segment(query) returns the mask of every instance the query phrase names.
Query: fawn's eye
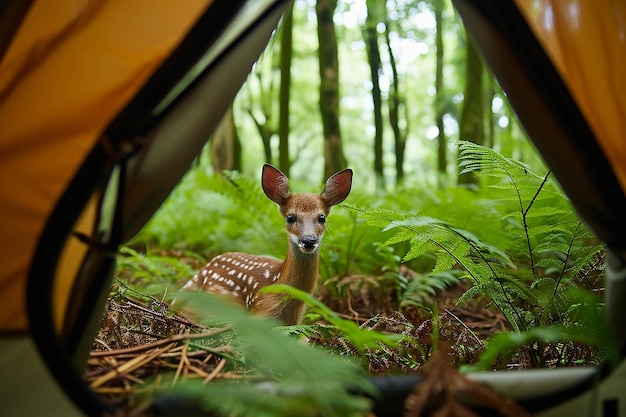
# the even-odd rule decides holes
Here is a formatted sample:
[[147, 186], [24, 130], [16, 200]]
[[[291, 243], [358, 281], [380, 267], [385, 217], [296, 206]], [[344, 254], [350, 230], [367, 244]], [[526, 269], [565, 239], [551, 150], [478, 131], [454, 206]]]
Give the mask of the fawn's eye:
[[324, 215], [319, 215], [318, 218], [318, 222], [322, 224], [326, 222], [326, 216]]
[[287, 223], [291, 225], [295, 223], [296, 221], [296, 215], [292, 214], [288, 214], [286, 218]]

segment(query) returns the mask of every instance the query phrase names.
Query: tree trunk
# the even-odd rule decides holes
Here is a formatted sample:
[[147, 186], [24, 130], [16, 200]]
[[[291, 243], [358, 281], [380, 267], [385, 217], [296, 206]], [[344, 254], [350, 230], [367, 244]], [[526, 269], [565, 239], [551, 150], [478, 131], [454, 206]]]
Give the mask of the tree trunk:
[[400, 125], [400, 117], [401, 109], [406, 109], [405, 102], [400, 94], [400, 85], [399, 76], [396, 63], [389, 36], [389, 32], [390, 28], [389, 21], [386, 21], [385, 39], [390, 59], [390, 65], [392, 72], [392, 82], [390, 86], [389, 99], [389, 122], [394, 136], [395, 154], [396, 186], [402, 184], [404, 177], [404, 159], [406, 147], [406, 141], [408, 129], [408, 117], [404, 116], [404, 129]]
[[289, 118], [290, 91], [291, 77], [292, 43], [293, 15], [293, 2], [291, 8], [285, 12], [283, 19], [281, 41], [280, 66], [279, 116], [279, 124], [278, 128], [279, 140], [279, 168], [286, 176], [290, 176], [290, 168], [289, 133], [290, 129]]
[[324, 136], [324, 153], [325, 159], [324, 180], [334, 173], [345, 168], [347, 164], [343, 151], [339, 120], [339, 88], [337, 43], [333, 18], [337, 0], [317, 0], [316, 11], [318, 22], [319, 59], [320, 85], [320, 107]]
[[254, 114], [251, 108], [248, 111], [248, 113], [252, 119], [262, 140], [264, 150], [265, 162], [269, 163], [273, 163], [272, 158], [271, 139], [275, 133], [273, 129], [270, 128], [266, 117], [265, 122], [261, 122]]
[[372, 92], [374, 123], [375, 128], [374, 143], [374, 171], [376, 179], [376, 187], [380, 190], [384, 190], [383, 155], [383, 130], [382, 107], [382, 99], [379, 80], [379, 74], [381, 70], [381, 58], [378, 44], [377, 25], [380, 21], [378, 17], [377, 8], [381, 5], [375, 1], [370, 0], [366, 2], [367, 8], [367, 14], [365, 26], [363, 32], [365, 41], [372, 84]]
[[[466, 75], [465, 77], [466, 83], [464, 93], [464, 98], [460, 121], [459, 131], [460, 139], [470, 141], [482, 145], [484, 141], [483, 112], [483, 66], [482, 59], [473, 43], [469, 37], [467, 37]], [[476, 177], [471, 173], [460, 175], [458, 179], [459, 184], [476, 184]]]
[[210, 145], [211, 161], [215, 172], [221, 172], [227, 170], [236, 170], [241, 171], [242, 167], [241, 150], [241, 144], [234, 121], [232, 105], [227, 111], [213, 134]]
[[438, 129], [437, 144], [438, 145], [437, 170], [440, 180], [440, 186], [443, 186], [444, 180], [447, 176], [447, 147], [448, 145], [444, 127], [445, 101], [445, 96], [443, 82], [444, 49], [443, 38], [443, 9], [444, 5], [442, 0], [433, 0], [436, 23], [436, 66], [435, 89], [435, 111], [436, 125]]
[[264, 150], [265, 162], [269, 163], [273, 163], [272, 139], [278, 132], [275, 110], [276, 91], [277, 85], [280, 81], [275, 73], [273, 69], [279, 67], [279, 60], [276, 56], [276, 48], [270, 48], [257, 62], [250, 76], [248, 82], [252, 83], [254, 78], [258, 84], [258, 89], [253, 91], [250, 88], [246, 89], [248, 102], [244, 109], [249, 115], [253, 121], [262, 140]]

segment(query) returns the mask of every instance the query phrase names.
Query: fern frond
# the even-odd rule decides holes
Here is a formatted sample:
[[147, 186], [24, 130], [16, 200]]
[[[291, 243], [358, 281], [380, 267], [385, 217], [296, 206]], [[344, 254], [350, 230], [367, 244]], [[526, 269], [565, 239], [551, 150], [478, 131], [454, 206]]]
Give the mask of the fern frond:
[[528, 211], [526, 214], [526, 219], [546, 218], [550, 218], [550, 217], [566, 215], [571, 213], [571, 210], [567, 210], [563, 208], [559, 207], [547, 206], [540, 207], [536, 207], [532, 210]]
[[494, 256], [501, 263], [510, 267], [514, 267], [512, 262], [509, 256], [504, 251], [493, 245], [487, 243], [480, 239], [474, 234], [466, 230], [461, 229], [457, 228], [451, 228], [453, 231], [463, 238], [475, 249], [476, 249], [482, 253], [489, 255], [492, 260], [495, 261]]
[[388, 209], [380, 208], [372, 210], [364, 210], [355, 205], [343, 203], [342, 206], [349, 210], [360, 214], [361, 217], [366, 220], [367, 224], [374, 227], [378, 227], [382, 229], [388, 226], [391, 222], [404, 220], [405, 216], [392, 210]]
[[490, 148], [479, 145], [466, 141], [462, 141], [459, 146], [460, 151], [459, 160], [459, 165], [462, 169], [461, 173], [466, 173], [473, 172], [479, 175], [486, 175], [493, 176], [503, 172], [511, 179], [515, 178], [520, 174], [536, 175], [530, 170], [529, 166], [513, 159], [507, 158]]
[[420, 256], [427, 254], [433, 254], [438, 252], [439, 248], [433, 240], [415, 237], [411, 241], [411, 245], [409, 250], [403, 258], [403, 262], [407, 262]]
[[589, 269], [599, 270], [600, 271], [604, 270], [605, 264], [604, 262], [606, 254], [606, 247], [604, 244], [600, 244], [578, 250], [576, 250], [576, 256], [571, 265], [566, 270], [574, 277], [578, 277]]
[[544, 259], [540, 259], [535, 265], [544, 269], [548, 273], [552, 273], [556, 271], [558, 272], [563, 271], [564, 267], [564, 261], [559, 259], [553, 258], [546, 258]]
[[540, 224], [536, 225], [528, 225], [528, 232], [530, 237], [536, 237], [542, 235], [552, 235], [558, 233], [569, 234], [570, 230], [567, 225], [563, 224]]
[[432, 303], [432, 297], [439, 290], [443, 290], [459, 282], [459, 277], [455, 274], [451, 272], [436, 274], [432, 273], [416, 277], [412, 279], [408, 282], [405, 290], [402, 294], [400, 302], [400, 307], [405, 307], [408, 305], [415, 305], [426, 308]]
[[520, 280], [514, 277], [505, 275], [501, 277], [503, 286], [508, 295], [513, 295], [515, 299], [528, 303], [530, 305], [537, 305], [537, 294], [533, 291], [526, 285]]
[[532, 282], [530, 288], [539, 290], [543, 293], [553, 293], [556, 283], [554, 279], [550, 277], [543, 277]]
[[442, 220], [426, 216], [418, 216], [414, 217], [411, 217], [400, 220], [396, 220], [389, 222], [387, 226], [382, 231], [387, 231], [396, 228], [404, 228], [417, 231], [425, 227], [433, 226], [437, 225], [446, 224]]
[[415, 239], [416, 235], [415, 231], [408, 229], [399, 229], [390, 237], [384, 242], [384, 245], [388, 246]]
[[459, 298], [456, 303], [458, 304], [462, 304], [478, 296], [491, 291], [495, 291], [496, 289], [494, 285], [490, 283], [477, 283], [472, 286], [465, 291]]
[[566, 254], [572, 251], [573, 247], [572, 249], [571, 237], [568, 241], [564, 241], [566, 236], [563, 236], [563, 234], [553, 235], [546, 236], [544, 240], [538, 243], [533, 250], [534, 254], [541, 255], [550, 256], [554, 256], [555, 253]]

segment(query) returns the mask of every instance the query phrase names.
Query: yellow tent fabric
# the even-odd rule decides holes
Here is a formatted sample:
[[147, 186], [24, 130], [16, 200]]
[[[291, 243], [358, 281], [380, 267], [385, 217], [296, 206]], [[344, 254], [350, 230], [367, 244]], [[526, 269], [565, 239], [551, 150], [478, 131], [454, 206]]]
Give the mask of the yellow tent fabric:
[[583, 0], [515, 0], [531, 28], [557, 68], [595, 134], [600, 145], [614, 170], [623, 189], [626, 189], [626, 126], [623, 122], [626, 118], [626, 78], [623, 73], [626, 66], [626, 4], [621, 0], [605, 0], [598, 2]]
[[[25, 309], [25, 285], [32, 253], [47, 216], [84, 157], [107, 125], [183, 38], [187, 31], [199, 16], [210, 4], [210, 0], [187, 0], [183, 2], [160, 0], [59, 0], [34, 2], [0, 64], [0, 209], [0, 251], [3, 261], [0, 279], [0, 331], [25, 331], [28, 325]], [[70, 281], [60, 285], [59, 294], [66, 294]]]

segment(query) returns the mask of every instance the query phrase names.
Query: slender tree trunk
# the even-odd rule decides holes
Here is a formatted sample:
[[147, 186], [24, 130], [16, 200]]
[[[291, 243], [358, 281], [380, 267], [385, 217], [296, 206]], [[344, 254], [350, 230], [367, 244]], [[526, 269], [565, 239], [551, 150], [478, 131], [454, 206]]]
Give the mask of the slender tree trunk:
[[215, 172], [221, 172], [225, 170], [236, 170], [241, 171], [242, 167], [241, 150], [241, 144], [235, 124], [232, 108], [232, 105], [227, 111], [219, 124], [212, 137], [210, 144], [211, 162]]
[[400, 128], [400, 111], [404, 106], [404, 101], [401, 96], [399, 91], [400, 87], [399, 76], [395, 59], [389, 36], [389, 23], [387, 21], [385, 35], [386, 45], [388, 50], [393, 79], [390, 86], [389, 99], [389, 122], [394, 136], [395, 152], [396, 186], [401, 184], [404, 179], [404, 158], [406, 146], [406, 142], [408, 127], [408, 117], [404, 118], [404, 128]]
[[375, 132], [374, 139], [374, 170], [377, 189], [384, 190], [383, 155], [383, 130], [382, 107], [382, 99], [379, 78], [379, 74], [381, 70], [381, 58], [378, 44], [377, 25], [379, 22], [377, 8], [381, 5], [375, 1], [369, 0], [367, 3], [367, 14], [365, 26], [363, 31], [365, 40], [372, 83], [372, 94]]
[[289, 132], [290, 128], [289, 119], [290, 90], [291, 78], [292, 42], [293, 16], [293, 2], [291, 8], [285, 12], [282, 25], [280, 62], [280, 70], [281, 76], [280, 80], [279, 103], [279, 124], [278, 128], [279, 140], [279, 168], [286, 176], [290, 176], [290, 169]]
[[275, 132], [270, 128], [267, 122], [262, 122], [255, 116], [253, 111], [249, 108], [248, 112], [253, 121], [262, 140], [264, 150], [265, 162], [272, 163], [272, 158], [271, 139]]
[[347, 163], [343, 152], [339, 120], [339, 94], [338, 59], [337, 43], [333, 18], [337, 0], [317, 0], [316, 11], [318, 21], [319, 61], [319, 69], [321, 81], [320, 86], [320, 109], [324, 134], [324, 154], [325, 158], [324, 179], [328, 178], [333, 173], [346, 167]]
[[436, 125], [438, 129], [437, 143], [438, 147], [437, 160], [437, 169], [440, 179], [440, 186], [443, 186], [443, 179], [447, 178], [447, 147], [448, 145], [444, 125], [445, 103], [445, 97], [443, 81], [444, 52], [443, 35], [443, 9], [444, 5], [442, 0], [433, 0], [436, 23], [436, 66], [435, 89], [435, 111]]
[[[273, 136], [277, 134], [277, 124], [274, 120], [274, 106], [276, 82], [277, 77], [272, 73], [257, 67], [250, 77], [255, 77], [258, 81], [259, 88], [258, 93], [248, 93], [248, 105], [244, 108], [253, 121], [262, 140], [265, 158], [265, 162], [274, 164], [271, 143]], [[261, 59], [270, 59], [275, 62], [274, 66], [278, 67], [278, 60], [274, 60], [274, 53], [270, 54]]]
[[[465, 75], [466, 83], [464, 91], [464, 98], [460, 121], [459, 131], [460, 139], [470, 141], [481, 145], [484, 143], [483, 110], [483, 66], [482, 59], [473, 43], [469, 37], [467, 37], [466, 76]], [[459, 175], [459, 184], [476, 184], [476, 177], [470, 173]]]

